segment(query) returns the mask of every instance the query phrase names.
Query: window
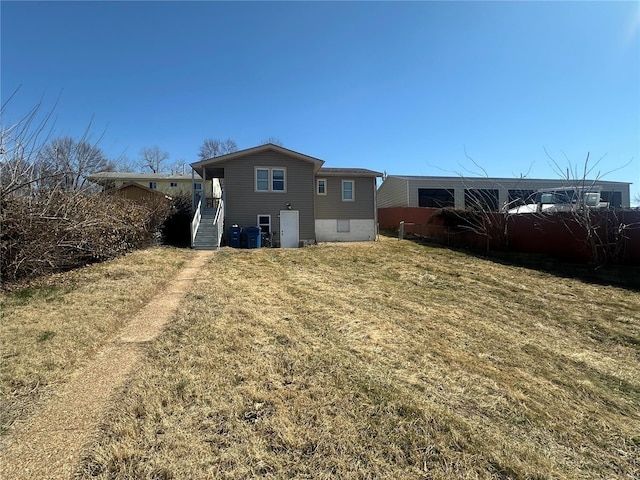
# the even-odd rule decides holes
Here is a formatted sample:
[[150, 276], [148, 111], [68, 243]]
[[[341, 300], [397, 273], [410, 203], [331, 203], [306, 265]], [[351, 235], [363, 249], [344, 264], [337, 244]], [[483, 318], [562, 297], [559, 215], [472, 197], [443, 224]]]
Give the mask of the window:
[[354, 201], [354, 181], [350, 180], [343, 180], [342, 183], [342, 201]]
[[194, 189], [197, 190], [202, 190], [202, 183], [195, 183], [194, 185]]
[[420, 188], [418, 190], [418, 206], [421, 207], [442, 208], [455, 206], [454, 189], [442, 189]]
[[498, 189], [465, 189], [465, 207], [476, 210], [489, 211], [498, 211]]
[[317, 179], [317, 195], [326, 195], [326, 179]]
[[271, 231], [271, 216], [269, 215], [258, 215], [257, 218], [257, 222], [262, 234], [269, 234]]
[[510, 189], [508, 192], [508, 201], [509, 207], [514, 207], [523, 205], [529, 203], [534, 203], [535, 191], [533, 190], [529, 190]]
[[256, 169], [256, 191], [269, 191], [269, 169]]
[[350, 220], [348, 219], [343, 219], [345, 220], [338, 219], [337, 222], [337, 232], [347, 233], [350, 232]]
[[149, 182], [149, 188], [152, 189], [156, 189], [157, 187], [157, 186], [156, 182]]
[[285, 169], [272, 169], [272, 191], [285, 191]]
[[170, 182], [170, 187], [176, 187], [178, 186], [177, 182]]
[[286, 192], [286, 170], [283, 168], [272, 168], [256, 167], [255, 172], [255, 190], [258, 192]]
[[610, 206], [614, 208], [618, 208], [622, 207], [622, 192], [616, 191], [601, 191], [601, 198], [603, 202], [609, 202]]

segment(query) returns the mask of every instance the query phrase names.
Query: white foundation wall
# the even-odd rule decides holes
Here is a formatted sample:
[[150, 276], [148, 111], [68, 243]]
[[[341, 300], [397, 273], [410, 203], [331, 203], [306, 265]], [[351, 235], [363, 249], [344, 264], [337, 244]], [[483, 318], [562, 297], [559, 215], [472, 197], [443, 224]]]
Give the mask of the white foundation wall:
[[374, 219], [351, 219], [349, 222], [349, 232], [338, 232], [337, 227], [338, 223], [337, 219], [316, 219], [315, 223], [316, 239], [319, 242], [329, 242], [342, 241], [346, 242], [375, 240], [376, 236], [376, 227]]

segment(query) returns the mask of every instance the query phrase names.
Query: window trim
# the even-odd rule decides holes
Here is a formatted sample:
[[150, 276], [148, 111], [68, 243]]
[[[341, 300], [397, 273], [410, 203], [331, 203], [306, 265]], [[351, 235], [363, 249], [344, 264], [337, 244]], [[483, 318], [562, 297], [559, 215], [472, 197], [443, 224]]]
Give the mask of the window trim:
[[[254, 192], [259, 193], [287, 193], [287, 171], [286, 167], [276, 167], [254, 166]], [[278, 190], [274, 189], [274, 178], [273, 171], [283, 171], [283, 190]], [[258, 171], [268, 171], [267, 179], [268, 183], [267, 189], [258, 189]], [[262, 178], [261, 181], [265, 181]]]
[[[319, 195], [326, 196], [327, 194], [327, 179], [325, 178], [317, 178], [316, 185], [316, 194]], [[324, 187], [324, 191], [320, 193], [320, 186], [321, 182], [323, 183]]]
[[[254, 191], [257, 192], [268, 192], [271, 190], [269, 189], [270, 169], [268, 168], [262, 167], [258, 167], [256, 166], [254, 170]], [[258, 182], [259, 180], [263, 183], [264, 179], [260, 179], [258, 177], [258, 172], [260, 171], [266, 171], [267, 173], [267, 187], [266, 189], [262, 189], [258, 187]]]
[[153, 190], [156, 190], [157, 188], [157, 182], [153, 181], [150, 181], [149, 184], [149, 188]]
[[[351, 202], [355, 201], [355, 180], [347, 180], [343, 179], [342, 181], [341, 198], [343, 202]], [[351, 198], [349, 199], [345, 198], [345, 184], [350, 182], [351, 186]]]
[[195, 182], [194, 185], [194, 190], [199, 191], [203, 190], [202, 189], [202, 183], [200, 182]]
[[170, 187], [176, 188], [177, 186], [178, 188], [178, 182], [170, 182]]

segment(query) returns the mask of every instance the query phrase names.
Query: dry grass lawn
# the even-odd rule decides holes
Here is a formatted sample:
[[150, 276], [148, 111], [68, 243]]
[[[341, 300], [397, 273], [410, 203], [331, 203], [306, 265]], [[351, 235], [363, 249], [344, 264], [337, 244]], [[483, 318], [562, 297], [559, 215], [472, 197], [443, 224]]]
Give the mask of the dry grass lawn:
[[[346, 479], [547, 478], [640, 478], [640, 295], [635, 291], [585, 283], [517, 267], [503, 265], [452, 251], [384, 238], [376, 243], [323, 245], [293, 250], [223, 250], [217, 252], [176, 314], [172, 325], [148, 347], [144, 362], [107, 412], [99, 437], [88, 447], [76, 477], [121, 479], [280, 478]], [[54, 367], [67, 360], [60, 352], [42, 356]], [[43, 328], [23, 328], [32, 342], [44, 336]], [[122, 296], [114, 298], [114, 309], [131, 301]], [[109, 279], [99, 274], [96, 289]]]
[[132, 253], [120, 259], [45, 278], [37, 284], [0, 295], [1, 320], [0, 325], [1, 354], [0, 380], [0, 440], [11, 430], [15, 423], [25, 420], [62, 384], [82, 365], [89, 361], [158, 290], [165, 286], [193, 252], [166, 248], [155, 248]]

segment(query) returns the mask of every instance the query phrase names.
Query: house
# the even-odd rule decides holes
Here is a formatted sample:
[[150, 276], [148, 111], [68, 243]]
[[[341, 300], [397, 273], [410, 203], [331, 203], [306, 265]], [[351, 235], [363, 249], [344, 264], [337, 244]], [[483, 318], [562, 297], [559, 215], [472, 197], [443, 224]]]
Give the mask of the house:
[[269, 143], [263, 145], [193, 163], [192, 167], [206, 185], [212, 181], [219, 181], [222, 186], [222, 197], [218, 200], [207, 197], [196, 208], [192, 230], [193, 245], [197, 248], [216, 248], [229, 239], [229, 228], [235, 225], [243, 227], [259, 227], [264, 237], [269, 239], [274, 246], [293, 247], [325, 241], [358, 241], [375, 240], [377, 232], [376, 179], [381, 173], [365, 169], [351, 168], [322, 168], [325, 161]]
[[[102, 172], [89, 175], [87, 178], [91, 181], [101, 186], [105, 192], [114, 189], [123, 189], [128, 186], [135, 185], [148, 189], [160, 192], [171, 197], [182, 194], [191, 195], [193, 190], [198, 194], [203, 187], [202, 179], [198, 176], [181, 174], [149, 173], [113, 172]], [[206, 196], [212, 197], [220, 194], [220, 187], [218, 182], [209, 182]], [[141, 189], [132, 189], [137, 190], [141, 191]]]
[[512, 208], [525, 203], [539, 190], [544, 189], [567, 187], [586, 186], [598, 188], [601, 193], [601, 201], [609, 203], [612, 208], [630, 207], [630, 183], [598, 180], [586, 180], [570, 181], [559, 179], [497, 178], [476, 177], [472, 178], [456, 177], [404, 176], [388, 175], [379, 187], [377, 195], [377, 208], [408, 207], [437, 207], [473, 208], [480, 206], [484, 209], [497, 211], [505, 207]]
[[155, 201], [160, 199], [168, 201], [172, 198], [159, 190], [155, 190], [140, 184], [128, 182], [114, 188], [103, 190], [106, 194], [113, 194], [137, 202]]

